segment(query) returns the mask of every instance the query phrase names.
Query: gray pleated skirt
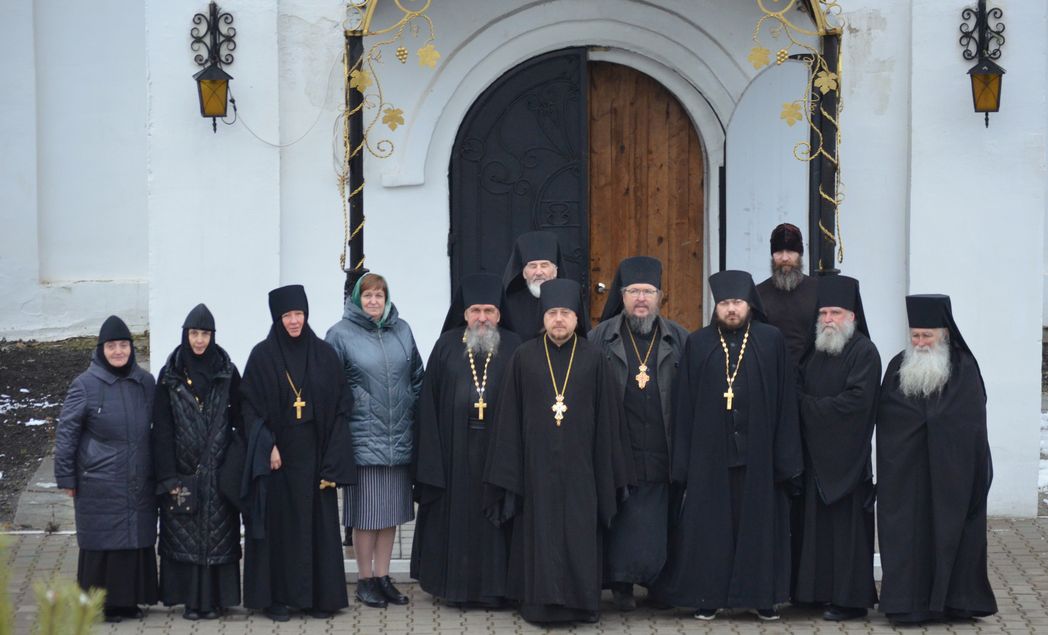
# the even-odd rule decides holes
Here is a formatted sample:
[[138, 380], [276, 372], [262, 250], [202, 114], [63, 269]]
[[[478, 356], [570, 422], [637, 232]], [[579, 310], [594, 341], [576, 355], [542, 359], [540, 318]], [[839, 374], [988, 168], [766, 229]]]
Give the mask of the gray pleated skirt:
[[413, 519], [414, 513], [409, 465], [402, 466], [358, 466], [357, 471], [357, 484], [343, 488], [343, 526], [367, 531], [383, 529], [400, 525]]

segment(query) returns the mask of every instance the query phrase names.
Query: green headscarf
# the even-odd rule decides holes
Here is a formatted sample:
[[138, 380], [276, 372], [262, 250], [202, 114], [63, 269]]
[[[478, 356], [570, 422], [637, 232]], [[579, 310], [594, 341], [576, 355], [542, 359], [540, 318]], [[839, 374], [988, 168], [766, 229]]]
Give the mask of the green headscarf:
[[[355, 284], [350, 297], [351, 302], [363, 311], [361, 299], [361, 289], [362, 283], [366, 277], [377, 274], [367, 273], [360, 277]], [[386, 298], [383, 313], [377, 324], [380, 327], [384, 326], [391, 310], [391, 300], [387, 282], [386, 289]]]

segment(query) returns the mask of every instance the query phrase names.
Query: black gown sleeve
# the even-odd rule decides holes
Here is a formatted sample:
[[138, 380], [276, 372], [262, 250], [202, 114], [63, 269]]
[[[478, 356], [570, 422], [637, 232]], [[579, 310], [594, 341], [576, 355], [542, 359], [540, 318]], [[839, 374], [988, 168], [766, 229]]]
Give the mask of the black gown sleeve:
[[167, 387], [161, 383], [167, 375], [166, 365], [158, 374], [157, 388], [154, 394], [153, 410], [152, 414], [153, 422], [151, 434], [152, 454], [156, 479], [156, 494], [166, 494], [179, 485], [177, 474], [175, 454], [175, 441], [174, 420], [172, 412], [169, 391]]
[[341, 485], [351, 485], [356, 483], [356, 468], [349, 425], [349, 421], [354, 402], [351, 387], [339, 368], [338, 372], [338, 405], [335, 418], [328, 433], [320, 464], [320, 478]]
[[440, 410], [440, 400], [445, 369], [441, 361], [441, 345], [438, 341], [428, 361], [418, 401], [418, 414], [415, 426], [415, 499], [422, 504], [430, 503], [440, 498], [446, 486], [444, 451], [442, 447], [439, 424]]

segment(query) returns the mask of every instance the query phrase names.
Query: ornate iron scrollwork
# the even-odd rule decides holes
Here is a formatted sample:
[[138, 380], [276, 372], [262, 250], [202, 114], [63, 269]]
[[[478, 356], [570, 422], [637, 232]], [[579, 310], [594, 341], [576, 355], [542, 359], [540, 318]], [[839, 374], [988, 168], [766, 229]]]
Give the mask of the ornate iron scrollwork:
[[229, 13], [221, 11], [215, 2], [210, 2], [209, 6], [208, 15], [201, 13], [195, 14], [192, 21], [195, 26], [190, 31], [192, 41], [190, 46], [191, 50], [198, 53], [194, 56], [194, 61], [201, 67], [211, 64], [218, 65], [228, 65], [233, 63], [234, 59], [232, 53], [236, 48], [236, 29], [232, 26], [233, 16]]
[[[979, 0], [976, 8], [966, 7], [962, 12], [962, 22], [959, 27], [961, 34], [959, 42], [963, 49], [962, 53], [964, 60], [987, 59], [995, 60], [1001, 57], [1001, 48], [1005, 42], [1003, 16], [1003, 11], [997, 7], [987, 10], [985, 0]], [[991, 20], [996, 21], [991, 25]]]

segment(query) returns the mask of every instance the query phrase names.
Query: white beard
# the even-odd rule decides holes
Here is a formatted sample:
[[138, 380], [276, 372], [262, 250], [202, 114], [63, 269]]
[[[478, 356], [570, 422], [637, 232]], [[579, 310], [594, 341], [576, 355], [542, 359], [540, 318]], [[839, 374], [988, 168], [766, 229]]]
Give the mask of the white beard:
[[540, 294], [541, 284], [545, 281], [536, 281], [534, 282], [528, 282], [527, 287], [529, 291], [534, 298], [539, 298]]
[[816, 323], [816, 335], [815, 346], [817, 351], [825, 353], [831, 356], [836, 356], [840, 354], [847, 343], [855, 333], [856, 328], [854, 320], [843, 322], [839, 330], [833, 322], [828, 324]]
[[900, 388], [906, 397], [929, 397], [941, 390], [948, 380], [951, 372], [949, 343], [944, 340], [927, 350], [919, 350], [910, 345], [904, 351], [904, 357], [898, 373], [900, 381]]
[[468, 351], [473, 351], [474, 355], [479, 355], [496, 354], [500, 343], [500, 333], [497, 325], [482, 327], [478, 325], [474, 327], [467, 327], [464, 337], [466, 348], [464, 354], [468, 355]]

